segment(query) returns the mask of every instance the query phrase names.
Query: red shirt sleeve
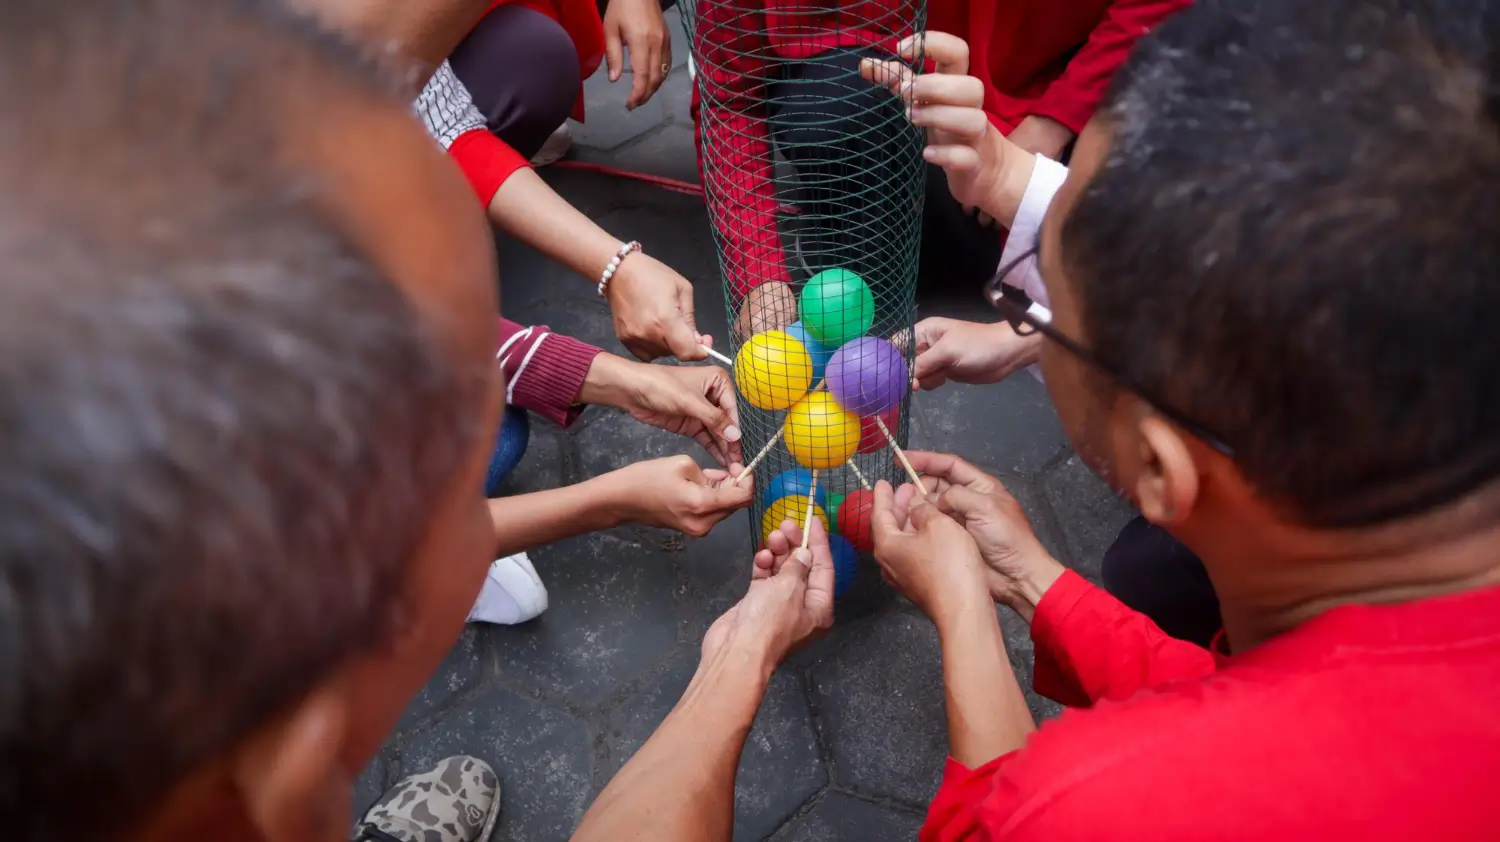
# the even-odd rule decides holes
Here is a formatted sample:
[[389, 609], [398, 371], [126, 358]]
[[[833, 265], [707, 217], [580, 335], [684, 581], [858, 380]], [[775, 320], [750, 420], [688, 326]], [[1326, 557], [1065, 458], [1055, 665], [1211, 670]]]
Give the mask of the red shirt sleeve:
[[694, 36], [697, 42], [699, 85], [693, 88], [691, 109], [705, 196], [711, 210], [725, 260], [725, 279], [739, 296], [769, 280], [788, 281], [778, 232], [772, 158], [765, 104], [769, 65], [762, 57], [771, 49], [763, 13], [764, 0], [722, 0], [699, 4]]
[[1072, 571], [1066, 571], [1038, 603], [1031, 629], [1036, 654], [1034, 680], [1036, 691], [1069, 707], [1088, 707], [1102, 700], [1120, 700], [1167, 682], [1206, 676], [1217, 670], [1217, 659], [1207, 650], [1169, 636], [1144, 615], [1134, 611]]
[[569, 337], [553, 333], [545, 326], [524, 326], [502, 318], [500, 322], [500, 348], [497, 356], [506, 375], [506, 403], [537, 413], [565, 428], [575, 421], [583, 410], [576, 400], [594, 359], [603, 350]]
[[449, 154], [462, 170], [482, 205], [486, 210], [502, 185], [515, 172], [530, 165], [527, 159], [499, 138], [486, 129], [475, 129], [459, 135], [448, 148]]
[[1115, 72], [1125, 60], [1137, 40], [1173, 13], [1189, 5], [1192, 0], [1114, 0], [1085, 44], [1071, 60], [1063, 74], [1051, 84], [1032, 110], [1032, 114], [1052, 118], [1078, 134], [1092, 116], [1102, 99]]

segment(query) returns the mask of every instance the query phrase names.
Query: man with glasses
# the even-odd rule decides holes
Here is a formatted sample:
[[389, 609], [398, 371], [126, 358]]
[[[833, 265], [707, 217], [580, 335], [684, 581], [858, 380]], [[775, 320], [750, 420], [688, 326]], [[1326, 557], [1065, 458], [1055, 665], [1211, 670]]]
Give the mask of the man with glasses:
[[[1491, 839], [1500, 821], [1493, 790], [1500, 741], [1500, 392], [1492, 384], [1500, 365], [1500, 78], [1493, 13], [1478, 0], [1374, 0], [1359, 4], [1310, 4], [1289, 0], [1204, 0], [1143, 40], [1097, 119], [1084, 132], [1039, 231], [1036, 278], [989, 291], [1013, 331], [1039, 343], [1039, 364], [1064, 427], [1089, 467], [1202, 558], [1222, 605], [1225, 634], [1213, 651], [1178, 640], [1050, 558], [1001, 484], [950, 455], [910, 454], [927, 487], [876, 488], [876, 554], [888, 578], [934, 620], [941, 640], [952, 758], [923, 835], [924, 840]], [[955, 192], [1011, 223], [1045, 165], [981, 126], [961, 44], [928, 36], [940, 73], [913, 80], [894, 64], [865, 68], [907, 98]], [[1032, 625], [1038, 690], [1075, 708], [1037, 730], [1011, 668], [991, 599], [1013, 608]]]

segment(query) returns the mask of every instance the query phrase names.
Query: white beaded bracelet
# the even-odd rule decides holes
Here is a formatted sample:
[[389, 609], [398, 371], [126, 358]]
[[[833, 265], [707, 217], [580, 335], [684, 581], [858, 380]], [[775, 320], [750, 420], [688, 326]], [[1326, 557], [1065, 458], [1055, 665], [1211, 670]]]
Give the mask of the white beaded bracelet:
[[616, 273], [623, 260], [630, 254], [642, 250], [640, 241], [631, 241], [622, 245], [606, 266], [603, 272], [597, 288], [599, 297], [605, 297], [608, 285]]

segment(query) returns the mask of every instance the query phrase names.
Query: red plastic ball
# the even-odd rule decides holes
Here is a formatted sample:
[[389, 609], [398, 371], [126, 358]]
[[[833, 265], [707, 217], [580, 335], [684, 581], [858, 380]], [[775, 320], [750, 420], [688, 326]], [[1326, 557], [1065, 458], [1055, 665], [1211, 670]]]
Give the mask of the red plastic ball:
[[850, 493], [838, 508], [837, 521], [837, 532], [850, 542], [854, 547], [862, 552], [873, 552], [873, 542], [871, 526], [873, 506], [873, 492], [863, 489], [859, 489]]
[[[874, 416], [861, 419], [861, 436], [856, 452], [861, 454], [875, 452], [885, 447], [889, 441], [877, 424]], [[900, 412], [899, 405], [883, 413], [879, 416], [894, 437], [899, 424]]]

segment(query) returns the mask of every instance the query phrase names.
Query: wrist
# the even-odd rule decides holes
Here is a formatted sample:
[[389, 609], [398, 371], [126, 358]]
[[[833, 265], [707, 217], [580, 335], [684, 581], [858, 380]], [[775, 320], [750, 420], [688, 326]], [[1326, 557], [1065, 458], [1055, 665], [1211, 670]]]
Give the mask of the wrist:
[[588, 405], [598, 405], [621, 408], [629, 391], [629, 380], [636, 363], [606, 352], [597, 354], [592, 362], [575, 401]]
[[1002, 601], [1019, 615], [1029, 624], [1034, 616], [1037, 607], [1046, 594], [1066, 570], [1064, 566], [1049, 555], [1040, 563], [1028, 566], [1026, 573], [1014, 580], [1014, 586], [1010, 588]]
[[988, 616], [994, 614], [994, 603], [988, 588], [982, 579], [972, 585], [954, 589], [940, 604], [934, 606], [932, 618], [941, 638]]
[[780, 660], [769, 640], [739, 627], [730, 631], [724, 642], [712, 651], [704, 653], [690, 686], [719, 683], [728, 681], [758, 687], [762, 693]]
[[1007, 138], [999, 136], [999, 132], [992, 132], [1001, 148], [1000, 158], [1001, 162], [994, 189], [991, 193], [991, 201], [980, 207], [1008, 230], [1014, 222], [1036, 166], [1036, 155], [1023, 149]]
[[640, 512], [636, 504], [636, 494], [632, 493], [629, 482], [622, 480], [622, 470], [617, 470], [591, 478], [575, 486], [589, 499], [596, 502], [589, 509], [594, 514], [591, 532], [608, 529], [640, 520]]

